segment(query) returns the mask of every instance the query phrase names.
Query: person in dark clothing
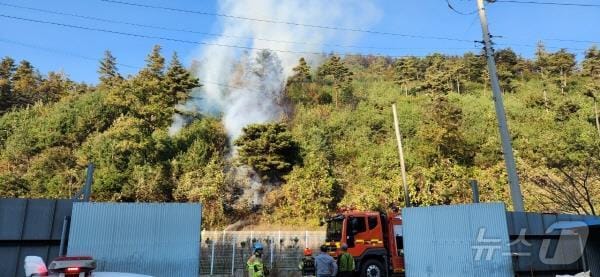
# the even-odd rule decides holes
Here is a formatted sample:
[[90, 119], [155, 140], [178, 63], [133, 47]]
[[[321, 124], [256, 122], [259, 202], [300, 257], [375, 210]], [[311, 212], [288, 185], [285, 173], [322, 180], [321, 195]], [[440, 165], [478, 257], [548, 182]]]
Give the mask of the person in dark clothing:
[[309, 247], [304, 250], [304, 256], [302, 260], [299, 265], [299, 269], [300, 268], [302, 272], [302, 276], [316, 276], [315, 260], [313, 256], [312, 255], [312, 251]]

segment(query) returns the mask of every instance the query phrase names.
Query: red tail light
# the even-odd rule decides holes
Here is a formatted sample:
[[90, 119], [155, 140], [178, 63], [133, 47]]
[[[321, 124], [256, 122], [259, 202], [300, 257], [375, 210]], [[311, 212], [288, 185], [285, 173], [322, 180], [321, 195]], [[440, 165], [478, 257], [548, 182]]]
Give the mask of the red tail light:
[[80, 268], [76, 267], [69, 267], [65, 270], [68, 272], [79, 272], [80, 270]]

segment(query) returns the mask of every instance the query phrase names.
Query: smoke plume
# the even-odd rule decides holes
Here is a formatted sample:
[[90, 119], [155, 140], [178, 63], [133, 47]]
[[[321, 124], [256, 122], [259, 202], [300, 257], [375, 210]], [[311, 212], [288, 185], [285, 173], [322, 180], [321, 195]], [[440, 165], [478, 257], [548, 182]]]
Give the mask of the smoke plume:
[[[336, 49], [324, 49], [323, 43], [351, 43], [359, 33], [346, 32], [323, 28], [317, 28], [290, 24], [238, 19], [226, 17], [218, 17], [217, 28], [223, 35], [211, 41], [214, 45], [207, 45], [201, 49], [197, 59], [200, 63], [198, 75], [204, 87], [195, 91], [193, 100], [185, 105], [183, 109], [221, 115], [228, 134], [232, 141], [239, 136], [243, 127], [253, 123], [263, 123], [279, 119], [282, 112], [280, 101], [285, 81], [300, 57], [305, 57], [312, 66], [319, 64], [321, 56], [307, 53], [320, 53]], [[218, 13], [249, 18], [254, 18], [312, 25], [367, 28], [380, 17], [380, 13], [370, 1], [352, 0], [342, 1], [302, 0], [220, 0]], [[234, 45], [252, 48], [247, 51], [218, 45]], [[183, 125], [176, 121], [170, 133], [176, 133]], [[271, 52], [268, 58], [262, 49], [280, 50]]]
[[[368, 28], [370, 24], [379, 19], [380, 13], [371, 2], [358, 0], [335, 1], [311, 0], [219, 0], [219, 13], [248, 18], [274, 20], [280, 23], [266, 22], [262, 20], [247, 20], [229, 17], [217, 17], [218, 21], [215, 27], [222, 35], [200, 49], [196, 59], [199, 66], [197, 75], [203, 86], [193, 92], [192, 100], [177, 109], [187, 111], [194, 111], [220, 116], [231, 142], [240, 136], [242, 129], [249, 124], [271, 122], [279, 119], [283, 116], [282, 95], [287, 77], [292, 73], [292, 68], [297, 65], [299, 58], [303, 57], [314, 67], [320, 63], [324, 53], [337, 50], [325, 47], [324, 43], [351, 43], [360, 33], [339, 31], [331, 28], [318, 28], [299, 25], [337, 26], [347, 28]], [[263, 185], [255, 172], [250, 168], [244, 166], [231, 169], [228, 173], [243, 192], [238, 203], [248, 203], [254, 207], [260, 206], [264, 195], [272, 187]], [[187, 123], [180, 117], [175, 116], [169, 132], [174, 134]], [[234, 45], [248, 48], [222, 47], [224, 45]]]

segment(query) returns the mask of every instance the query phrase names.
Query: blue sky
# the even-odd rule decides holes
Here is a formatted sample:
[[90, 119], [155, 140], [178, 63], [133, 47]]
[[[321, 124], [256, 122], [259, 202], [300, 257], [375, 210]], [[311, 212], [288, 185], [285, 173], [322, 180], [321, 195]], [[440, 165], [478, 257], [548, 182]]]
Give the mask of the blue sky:
[[[10, 56], [17, 60], [28, 59], [43, 73], [53, 70], [62, 70], [75, 80], [96, 83], [98, 60], [106, 49], [110, 49], [123, 65], [142, 66], [146, 56], [154, 44], [162, 44], [165, 56], [170, 56], [170, 52], [177, 51], [184, 62], [188, 65], [203, 46], [155, 39], [138, 38], [22, 21], [0, 17], [0, 56]], [[510, 47], [524, 56], [532, 57], [536, 41], [544, 40], [547, 46], [569, 48], [580, 56], [592, 44], [552, 40], [561, 39], [600, 41], [600, 8], [588, 7], [569, 7], [495, 3], [488, 6], [490, 29], [493, 34], [502, 37], [496, 38], [497, 48]], [[426, 36], [449, 37], [470, 40], [481, 40], [481, 28], [476, 14], [462, 15], [455, 13], [448, 8], [445, 0], [373, 0], [374, 4], [381, 12], [379, 20], [370, 26], [352, 26], [361, 29]], [[4, 3], [135, 23], [205, 32], [219, 33], [219, 17], [140, 8], [93, 0], [55, 0], [51, 1], [27, 0], [0, 0], [0, 4]], [[325, 51], [377, 53], [395, 56], [402, 55], [424, 55], [434, 52], [457, 54], [469, 51], [479, 51], [474, 43], [410, 38], [365, 33], [357, 35], [353, 45], [402, 49], [341, 49], [326, 47]], [[14, 16], [154, 36], [160, 36], [192, 41], [206, 41], [215, 37], [192, 33], [150, 29], [50, 14], [0, 5], [0, 15]], [[205, 0], [201, 1], [185, 0], [170, 1], [148, 0], [126, 0], [131, 2], [218, 13], [217, 1]], [[450, 0], [457, 10], [468, 13], [476, 9], [475, 0]], [[138, 69], [121, 66], [120, 70], [125, 74], [134, 73]], [[598, 3], [594, 0], [568, 0], [572, 3]], [[252, 13], [240, 15], [252, 17]]]

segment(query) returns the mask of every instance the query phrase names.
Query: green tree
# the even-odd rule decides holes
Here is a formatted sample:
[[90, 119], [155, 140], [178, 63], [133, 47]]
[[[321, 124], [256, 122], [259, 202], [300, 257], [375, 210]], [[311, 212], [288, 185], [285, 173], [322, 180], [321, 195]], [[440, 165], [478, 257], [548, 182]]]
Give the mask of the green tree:
[[274, 192], [268, 195], [266, 200], [264, 214], [269, 217], [274, 221], [279, 223], [298, 224], [306, 223], [312, 226], [318, 226], [319, 220], [327, 215], [331, 208], [332, 201], [334, 200], [334, 191], [335, 181], [329, 168], [329, 163], [322, 153], [310, 153], [303, 159], [305, 163], [301, 166], [296, 166], [286, 178], [286, 182], [281, 189]]
[[548, 61], [549, 63], [549, 72], [553, 77], [553, 81], [561, 90], [563, 94], [568, 87], [569, 82], [568, 79], [575, 69], [576, 63], [575, 55], [569, 52], [565, 49], [561, 49], [554, 53], [550, 54]]
[[514, 92], [515, 86], [513, 83], [519, 70], [517, 66], [519, 62], [519, 58], [513, 50], [509, 48], [497, 51], [494, 55], [497, 66], [498, 76], [500, 83], [503, 92]]
[[292, 77], [287, 81], [290, 82], [298, 82], [302, 83], [307, 82], [311, 82], [312, 80], [311, 69], [304, 58], [302, 57], [301, 57], [297, 66], [292, 69], [293, 73]]
[[423, 88], [435, 94], [445, 94], [451, 92], [453, 87], [451, 71], [449, 69], [449, 64], [446, 57], [440, 54], [434, 54], [426, 57], [426, 62], [428, 66], [425, 72], [425, 78]]
[[203, 221], [209, 228], [221, 227], [228, 223], [227, 216], [225, 213], [225, 208], [231, 195], [226, 183], [226, 175], [224, 171], [225, 166], [221, 160], [217, 157], [212, 157], [205, 166], [191, 171], [185, 172], [181, 177], [174, 192], [174, 198], [178, 201], [197, 202], [202, 203], [204, 212], [202, 213]]
[[32, 65], [27, 61], [23, 60], [16, 69], [12, 80], [14, 101], [15, 101], [17, 105], [21, 105], [32, 104], [38, 99], [37, 90], [41, 78]]
[[68, 79], [63, 73], [59, 72], [49, 72], [46, 78], [42, 79], [37, 89], [38, 91], [38, 97], [45, 103], [58, 101], [60, 98], [66, 95], [73, 85], [73, 82]]
[[165, 59], [161, 54], [162, 47], [159, 45], [155, 45], [152, 50], [150, 54], [146, 57], [146, 67], [142, 69], [139, 74], [147, 78], [154, 79], [161, 79], [164, 77]]
[[419, 76], [419, 63], [418, 58], [414, 57], [402, 57], [396, 61], [395, 66], [394, 64], [395, 74], [394, 79], [395, 83], [399, 85], [404, 86], [406, 91], [410, 90], [409, 85], [410, 83], [418, 80]]
[[465, 65], [463, 60], [458, 58], [453, 57], [447, 60], [448, 65], [447, 65], [451, 80], [450, 79], [451, 85], [457, 93], [461, 93], [461, 88], [464, 92], [464, 85], [467, 73]]
[[168, 91], [167, 100], [168, 104], [173, 105], [187, 101], [189, 98], [191, 90], [195, 88], [200, 86], [199, 79], [192, 76], [190, 72], [184, 68], [179, 59], [175, 51], [172, 56], [171, 61], [167, 70], [165, 77], [165, 81]]
[[467, 141], [463, 130], [464, 126], [462, 110], [460, 106], [453, 102], [445, 96], [440, 96], [435, 98], [428, 109], [427, 120], [424, 126], [419, 130], [418, 135], [425, 142], [422, 146], [421, 150], [421, 154], [427, 157], [429, 163], [439, 162], [445, 160], [451, 160], [451, 162], [467, 166], [473, 165], [474, 158], [476, 151], [473, 145]]
[[592, 77], [596, 82], [600, 82], [600, 50], [594, 45], [589, 49], [585, 52], [585, 56], [582, 65], [582, 71], [584, 75]]
[[109, 87], [117, 84], [123, 80], [123, 77], [119, 74], [118, 70], [116, 57], [114, 57], [110, 51], [106, 50], [104, 53], [104, 56], [100, 63], [98, 70], [100, 85]]
[[4, 57], [0, 62], [0, 115], [5, 111], [10, 108], [11, 104], [12, 82], [13, 75], [16, 69], [15, 64], [13, 59], [9, 57]]
[[164, 75], [163, 71], [164, 65], [164, 59], [160, 54], [160, 46], [156, 45], [146, 59], [147, 64], [136, 76], [109, 90], [110, 97], [109, 98], [110, 103], [120, 108], [128, 115], [145, 120], [154, 128], [161, 128], [170, 125], [173, 114], [175, 110], [174, 105], [175, 98], [169, 96], [169, 91], [167, 87], [167, 82], [164, 81]]
[[243, 133], [239, 138], [235, 140], [234, 145], [238, 147], [239, 161], [251, 167], [265, 180], [276, 181], [280, 180], [283, 176], [291, 171], [294, 164], [299, 163], [299, 146], [294, 140], [284, 124], [278, 123], [270, 123], [268, 124], [253, 124], [243, 128]]
[[465, 70], [465, 76], [469, 81], [479, 83], [483, 82], [484, 71], [486, 70], [486, 63], [485, 59], [483, 55], [478, 55], [471, 52], [467, 52], [469, 53], [464, 54], [462, 59], [464, 64]]
[[336, 108], [339, 104], [342, 95], [345, 99], [352, 98], [348, 96], [352, 95], [352, 85], [351, 85], [353, 73], [342, 63], [340, 58], [334, 55], [322, 65], [318, 68], [318, 75], [321, 77], [331, 77], [333, 81], [334, 89], [334, 93], [333, 98]]

